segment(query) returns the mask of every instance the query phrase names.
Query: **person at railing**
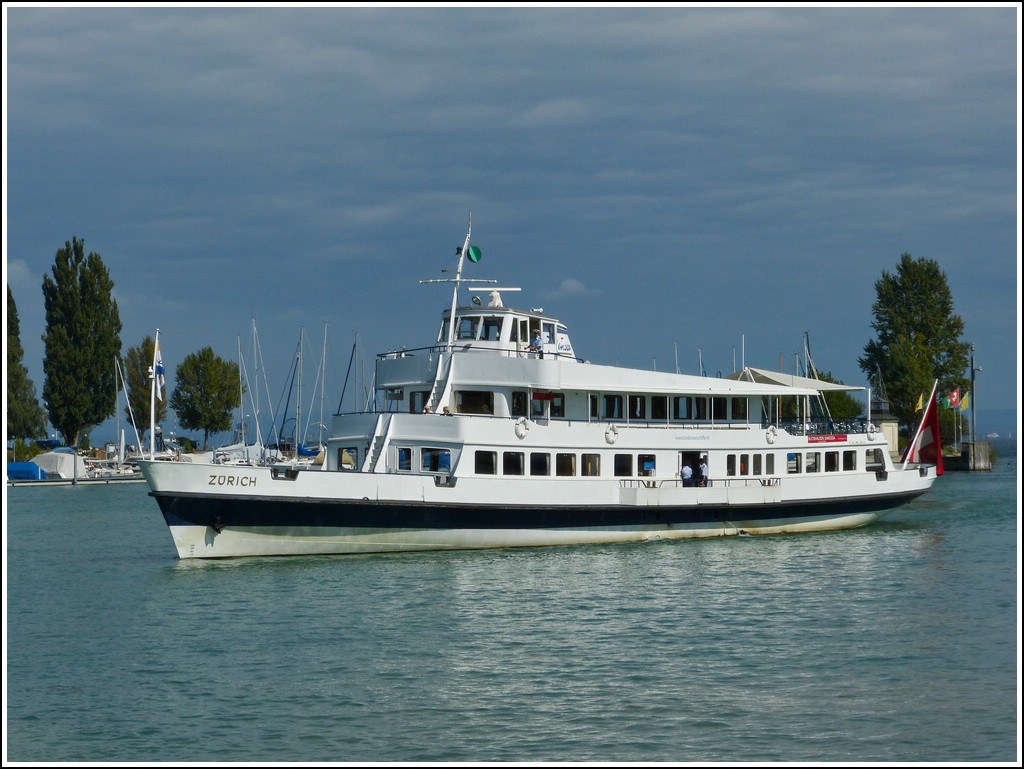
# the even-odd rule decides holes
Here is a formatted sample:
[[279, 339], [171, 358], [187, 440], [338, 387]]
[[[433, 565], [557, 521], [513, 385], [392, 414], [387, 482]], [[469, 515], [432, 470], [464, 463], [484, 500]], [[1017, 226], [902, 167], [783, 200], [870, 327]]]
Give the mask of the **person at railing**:
[[535, 329], [529, 347], [529, 351], [540, 353], [543, 349], [543, 343], [540, 329]]
[[706, 455], [700, 458], [699, 477], [698, 485], [701, 487], [707, 487], [709, 480], [709, 472]]
[[682, 479], [682, 483], [684, 487], [694, 487], [693, 472], [693, 467], [689, 462], [683, 464], [681, 473]]

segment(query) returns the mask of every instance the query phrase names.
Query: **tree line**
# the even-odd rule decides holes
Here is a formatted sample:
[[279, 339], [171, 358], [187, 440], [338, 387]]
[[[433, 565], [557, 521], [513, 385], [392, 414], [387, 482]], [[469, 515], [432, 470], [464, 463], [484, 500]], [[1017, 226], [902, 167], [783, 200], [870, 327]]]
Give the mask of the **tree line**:
[[[115, 359], [128, 383], [125, 416], [141, 437], [150, 428], [150, 386], [155, 340], [147, 335], [121, 359], [121, 321], [112, 292], [114, 284], [99, 254], [85, 252], [84, 241], [74, 237], [57, 251], [50, 275], [44, 275], [42, 288], [46, 317], [43, 396], [41, 407], [24, 365], [17, 310], [11, 290], [7, 286], [7, 433], [11, 439], [45, 437], [47, 419], [60, 434], [65, 444], [78, 447], [83, 435], [115, 413], [118, 394]], [[947, 278], [935, 261], [903, 253], [894, 273], [884, 272], [875, 285], [872, 328], [878, 336], [867, 343], [858, 364], [874, 387], [887, 395], [891, 410], [905, 431], [913, 425], [922, 395], [929, 393], [936, 378], [942, 393], [970, 387], [965, 375], [971, 346], [962, 340], [964, 321], [955, 312]], [[210, 434], [227, 430], [231, 424], [231, 414], [246, 389], [240, 381], [238, 364], [218, 357], [209, 346], [185, 357], [173, 375], [174, 390], [168, 399], [155, 402], [154, 425], [166, 419], [168, 403], [182, 428], [204, 432], [203, 445], [207, 447]], [[843, 394], [828, 393], [830, 411], [837, 419], [859, 416], [859, 405]], [[955, 414], [942, 413], [946, 435]], [[835, 382], [830, 373], [821, 378]]]
[[[148, 335], [122, 357], [121, 322], [113, 291], [114, 283], [99, 254], [85, 251], [84, 241], [74, 237], [57, 251], [50, 275], [44, 275], [42, 285], [45, 315], [42, 406], [24, 364], [17, 307], [11, 289], [7, 285], [7, 435], [14, 439], [33, 439], [46, 435], [47, 420], [60, 435], [65, 445], [79, 447], [91, 430], [116, 413], [120, 384], [117, 371], [122, 372], [127, 395], [124, 416], [140, 436], [147, 434], [151, 421], [150, 385], [156, 340]], [[151, 423], [158, 424], [167, 418], [169, 404], [183, 429], [203, 431], [203, 444], [208, 446], [209, 434], [230, 429], [232, 409], [238, 405], [246, 389], [240, 381], [238, 363], [221, 359], [209, 346], [185, 357], [173, 375], [174, 391], [155, 402]]]

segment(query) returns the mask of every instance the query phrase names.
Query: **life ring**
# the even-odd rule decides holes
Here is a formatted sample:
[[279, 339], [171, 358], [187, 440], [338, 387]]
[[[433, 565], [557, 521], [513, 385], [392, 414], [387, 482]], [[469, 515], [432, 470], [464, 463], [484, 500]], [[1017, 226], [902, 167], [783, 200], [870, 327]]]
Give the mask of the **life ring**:
[[777, 429], [775, 425], [770, 425], [766, 431], [766, 440], [768, 444], [774, 444], [777, 438]]
[[618, 435], [618, 428], [614, 424], [610, 424], [606, 429], [605, 436], [607, 443], [612, 444], [616, 442]]
[[516, 420], [514, 429], [516, 436], [521, 439], [525, 438], [529, 430], [529, 423], [525, 417], [520, 417]]
[[869, 441], [873, 441], [875, 439], [877, 432], [877, 428], [873, 423], [869, 423], [867, 429], [867, 436]]

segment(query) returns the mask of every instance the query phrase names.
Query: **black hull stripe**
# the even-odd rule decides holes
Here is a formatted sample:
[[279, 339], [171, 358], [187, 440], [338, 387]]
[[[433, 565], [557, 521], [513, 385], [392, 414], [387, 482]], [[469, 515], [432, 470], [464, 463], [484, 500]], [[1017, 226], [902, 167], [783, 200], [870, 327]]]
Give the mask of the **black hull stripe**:
[[884, 512], [900, 506], [925, 493], [915, 492], [890, 496], [764, 505], [705, 505], [681, 507], [620, 506], [536, 507], [489, 505], [447, 505], [362, 501], [301, 500], [279, 498], [198, 496], [150, 492], [157, 500], [168, 526], [203, 526], [251, 528], [277, 528], [284, 527], [395, 530], [426, 529], [530, 529], [595, 528], [632, 526], [720, 524], [724, 522], [769, 521], [777, 522]]

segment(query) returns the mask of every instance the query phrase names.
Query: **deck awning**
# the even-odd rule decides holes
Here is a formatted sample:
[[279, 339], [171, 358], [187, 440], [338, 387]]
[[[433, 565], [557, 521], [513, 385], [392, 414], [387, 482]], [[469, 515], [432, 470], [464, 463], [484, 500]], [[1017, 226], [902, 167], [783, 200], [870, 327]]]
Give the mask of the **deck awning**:
[[778, 372], [749, 367], [724, 377], [729, 380], [748, 381], [763, 384], [772, 384], [818, 390], [822, 392], [838, 392], [861, 391], [867, 389], [863, 387], [828, 382], [816, 379]]

